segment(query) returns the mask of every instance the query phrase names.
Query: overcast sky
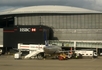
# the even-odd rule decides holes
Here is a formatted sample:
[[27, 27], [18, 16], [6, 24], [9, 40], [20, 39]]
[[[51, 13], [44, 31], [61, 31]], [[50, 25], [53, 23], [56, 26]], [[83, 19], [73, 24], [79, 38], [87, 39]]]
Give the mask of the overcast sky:
[[28, 6], [41, 5], [60, 5], [71, 6], [83, 8], [94, 10], [102, 11], [102, 0], [0, 0], [0, 11], [7, 9], [11, 9], [15, 8]]

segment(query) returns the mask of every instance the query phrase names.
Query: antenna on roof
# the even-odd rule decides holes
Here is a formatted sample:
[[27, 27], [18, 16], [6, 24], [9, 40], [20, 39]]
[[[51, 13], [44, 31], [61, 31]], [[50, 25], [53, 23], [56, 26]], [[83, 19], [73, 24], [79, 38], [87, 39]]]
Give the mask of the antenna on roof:
[[42, 22], [41, 17], [40, 15], [40, 26]]

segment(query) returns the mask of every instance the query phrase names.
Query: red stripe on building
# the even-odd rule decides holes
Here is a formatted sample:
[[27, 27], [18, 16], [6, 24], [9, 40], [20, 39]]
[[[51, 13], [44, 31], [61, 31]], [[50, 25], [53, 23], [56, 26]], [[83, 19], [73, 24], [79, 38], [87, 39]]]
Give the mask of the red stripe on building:
[[6, 30], [8, 31], [5, 30], [4, 32], [14, 32], [14, 30]]
[[29, 48], [29, 46], [21, 46], [19, 47], [25, 48]]

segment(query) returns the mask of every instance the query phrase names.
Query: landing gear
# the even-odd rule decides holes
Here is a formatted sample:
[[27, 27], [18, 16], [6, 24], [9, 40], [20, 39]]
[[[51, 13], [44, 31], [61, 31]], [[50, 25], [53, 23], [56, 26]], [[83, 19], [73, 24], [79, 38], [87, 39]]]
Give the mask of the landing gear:
[[37, 55], [37, 59], [41, 59], [40, 60], [44, 58], [44, 53], [41, 53]]

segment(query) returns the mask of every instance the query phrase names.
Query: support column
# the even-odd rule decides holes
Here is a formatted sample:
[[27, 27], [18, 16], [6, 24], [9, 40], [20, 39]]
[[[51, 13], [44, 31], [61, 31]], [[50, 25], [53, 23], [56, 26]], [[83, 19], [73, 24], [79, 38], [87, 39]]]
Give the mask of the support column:
[[74, 52], [76, 49], [76, 41], [74, 41]]
[[98, 56], [98, 48], [96, 46], [96, 52]]

